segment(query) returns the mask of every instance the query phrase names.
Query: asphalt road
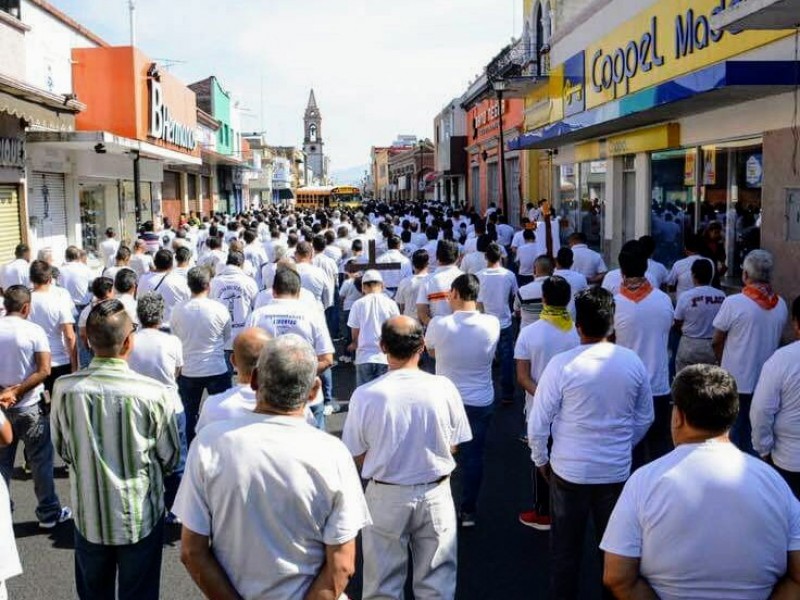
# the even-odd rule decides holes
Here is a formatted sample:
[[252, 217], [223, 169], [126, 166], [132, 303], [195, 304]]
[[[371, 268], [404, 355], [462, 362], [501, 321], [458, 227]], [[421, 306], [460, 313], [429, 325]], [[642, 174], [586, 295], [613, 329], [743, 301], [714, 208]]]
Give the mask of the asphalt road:
[[[459, 532], [459, 570], [457, 598], [461, 600], [534, 600], [547, 597], [548, 560], [548, 535], [519, 525], [516, 515], [530, 503], [530, 473], [529, 450], [518, 440], [522, 432], [522, 400], [519, 394], [513, 407], [497, 407], [487, 442], [485, 476], [480, 501], [477, 527]], [[11, 485], [11, 494], [16, 504], [14, 528], [25, 574], [8, 581], [10, 600], [66, 600], [76, 597], [73, 568], [73, 527], [71, 523], [63, 524], [50, 533], [38, 529], [34, 511], [35, 501], [32, 483], [18, 467]], [[174, 527], [167, 530], [162, 569], [162, 599], [181, 600], [201, 597], [179, 560], [179, 527]], [[580, 598], [588, 600], [600, 598], [600, 563], [587, 538]], [[354, 378], [354, 367], [343, 365], [335, 368], [334, 374], [339, 400], [347, 400]], [[65, 468], [57, 461], [56, 484], [62, 503], [69, 504], [69, 484]], [[345, 413], [329, 418], [329, 430], [335, 434], [341, 431]], [[360, 598], [360, 575], [356, 575], [347, 592], [354, 599]], [[457, 471], [453, 479], [454, 492], [458, 493], [459, 481]], [[20, 464], [23, 454], [20, 450], [17, 457]]]

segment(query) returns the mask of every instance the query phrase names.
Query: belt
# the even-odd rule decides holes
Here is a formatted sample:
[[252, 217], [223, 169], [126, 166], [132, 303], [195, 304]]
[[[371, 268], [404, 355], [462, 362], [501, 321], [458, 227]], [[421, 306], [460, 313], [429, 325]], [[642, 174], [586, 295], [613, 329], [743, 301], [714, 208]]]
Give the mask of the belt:
[[684, 336], [688, 339], [696, 340], [700, 340], [709, 341], [713, 339], [714, 338], [708, 337], [696, 337]]
[[398, 287], [387, 287], [386, 289], [387, 291], [396, 292], [398, 289]]
[[414, 484], [404, 484], [385, 482], [374, 479], [372, 481], [377, 484], [382, 485], [386, 485], [400, 487], [411, 487], [423, 485], [438, 485], [440, 484], [449, 478], [449, 474], [441, 477], [433, 481], [424, 483]]

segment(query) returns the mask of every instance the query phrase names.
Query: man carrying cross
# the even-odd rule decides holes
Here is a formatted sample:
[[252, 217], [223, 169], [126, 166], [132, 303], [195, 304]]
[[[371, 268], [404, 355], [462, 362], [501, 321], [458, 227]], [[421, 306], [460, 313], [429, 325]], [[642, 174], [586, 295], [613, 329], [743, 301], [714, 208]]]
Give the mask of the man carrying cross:
[[387, 242], [388, 250], [377, 259], [377, 263], [381, 265], [389, 265], [395, 267], [390, 270], [386, 270], [382, 275], [386, 294], [394, 299], [401, 281], [412, 276], [413, 272], [411, 262], [401, 251], [401, 241], [399, 237], [393, 235], [388, 238]]

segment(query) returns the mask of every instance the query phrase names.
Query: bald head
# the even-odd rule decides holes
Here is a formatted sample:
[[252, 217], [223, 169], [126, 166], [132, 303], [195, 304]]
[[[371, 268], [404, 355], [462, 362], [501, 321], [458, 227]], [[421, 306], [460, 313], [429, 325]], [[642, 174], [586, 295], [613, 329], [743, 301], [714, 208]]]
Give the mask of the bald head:
[[250, 383], [252, 374], [255, 369], [260, 355], [264, 347], [271, 338], [269, 334], [262, 329], [253, 327], [243, 330], [235, 339], [233, 347], [233, 356], [232, 360], [238, 371], [238, 378], [241, 383]]
[[424, 332], [422, 326], [418, 321], [406, 316], [397, 316], [386, 321], [382, 326], [381, 343], [386, 354], [395, 359], [402, 361], [407, 361], [416, 355], [418, 356], [424, 347]]

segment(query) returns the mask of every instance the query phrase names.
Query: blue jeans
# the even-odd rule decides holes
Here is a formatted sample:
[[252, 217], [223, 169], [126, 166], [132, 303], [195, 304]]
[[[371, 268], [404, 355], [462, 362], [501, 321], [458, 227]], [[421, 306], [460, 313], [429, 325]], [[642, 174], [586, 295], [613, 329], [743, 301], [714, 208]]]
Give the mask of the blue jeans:
[[51, 522], [57, 519], [61, 510], [61, 505], [55, 490], [53, 475], [54, 453], [51, 438], [49, 417], [44, 414], [40, 404], [22, 408], [10, 408], [5, 412], [12, 426], [14, 439], [10, 445], [0, 449], [0, 471], [8, 487], [11, 477], [18, 443], [22, 441], [27, 459], [31, 469], [37, 503], [36, 515], [39, 522]]
[[461, 513], [475, 513], [483, 475], [484, 461], [484, 454], [486, 439], [494, 409], [493, 405], [483, 407], [465, 406], [466, 412], [472, 433], [472, 440], [459, 446], [457, 456], [462, 472], [462, 490], [460, 508]]
[[214, 395], [226, 391], [232, 387], [231, 375], [225, 372], [217, 375], [202, 377], [188, 377], [180, 374], [177, 381], [180, 398], [184, 406], [186, 418], [186, 429], [187, 445], [190, 445], [195, 435], [195, 430], [204, 391], [207, 391], [208, 395]]
[[75, 529], [75, 577], [78, 597], [82, 600], [158, 600], [160, 592], [162, 549], [164, 537], [164, 521], [162, 517], [146, 537], [133, 544], [114, 546], [91, 543]]
[[513, 400], [515, 389], [515, 374], [514, 347], [514, 327], [511, 325], [501, 330], [498, 344], [496, 352], [496, 356], [500, 369], [500, 380], [501, 398], [504, 400]]
[[83, 369], [87, 367], [93, 358], [94, 355], [92, 350], [78, 337], [77, 338], [76, 343], [77, 341], [79, 364], [79, 368]]
[[356, 364], [356, 386], [358, 387], [376, 379], [380, 377], [388, 372], [388, 365], [375, 363]]
[[730, 439], [741, 451], [754, 456], [757, 456], [752, 444], [752, 431], [750, 419], [750, 412], [752, 401], [752, 394], [739, 394], [739, 412], [730, 433]]
[[326, 322], [331, 338], [336, 338], [339, 334], [340, 321], [339, 308], [339, 288], [337, 285], [334, 289], [334, 294], [333, 305], [325, 310], [325, 314]]
[[333, 387], [332, 368], [329, 368], [319, 375], [320, 380], [321, 380], [324, 403], [330, 403], [333, 399]]
[[326, 430], [325, 425], [324, 407], [324, 403], [320, 403], [309, 407], [314, 417], [316, 427], [324, 432]]
[[178, 463], [173, 472], [164, 478], [165, 494], [165, 505], [168, 510], [171, 508], [175, 498], [184, 472], [188, 449], [186, 430], [186, 412], [176, 413], [176, 419], [180, 442], [180, 458]]

